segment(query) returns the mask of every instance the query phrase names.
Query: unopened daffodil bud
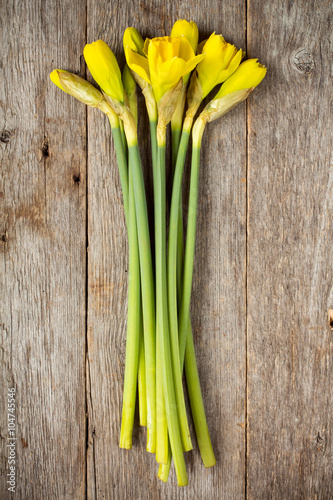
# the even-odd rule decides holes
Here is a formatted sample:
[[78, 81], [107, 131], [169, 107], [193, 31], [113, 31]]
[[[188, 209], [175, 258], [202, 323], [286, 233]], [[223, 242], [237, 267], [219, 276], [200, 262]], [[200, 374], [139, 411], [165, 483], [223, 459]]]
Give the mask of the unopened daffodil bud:
[[[194, 54], [196, 53], [198, 44], [198, 37], [199, 35], [198, 28], [195, 22], [191, 21], [183, 20], [177, 20], [174, 24], [171, 31], [171, 36], [174, 37], [184, 36], [189, 42], [193, 50]], [[188, 82], [190, 75], [189, 73], [183, 77], [184, 85]]]
[[177, 20], [174, 24], [171, 31], [171, 36], [174, 37], [184, 36], [189, 42], [195, 54], [197, 50], [199, 32], [198, 34], [198, 28], [195, 22], [191, 21], [183, 20]]
[[137, 104], [136, 87], [136, 83], [129, 68], [127, 64], [125, 64], [123, 71], [122, 77], [125, 94], [125, 99], [126, 103], [134, 116], [137, 123]]
[[86, 62], [92, 76], [104, 92], [113, 99], [117, 100], [119, 102], [123, 102], [124, 98], [123, 86], [121, 77], [121, 73], [116, 59], [112, 51], [105, 42], [99, 40], [97, 41], [86, 45], [83, 52]]
[[[141, 89], [145, 98], [148, 115], [150, 121], [156, 121], [157, 117], [156, 103], [152, 87], [149, 78], [149, 68], [147, 56], [144, 53], [144, 42], [138, 31], [134, 28], [127, 28], [124, 33], [123, 39], [123, 43], [126, 60], [134, 79]], [[144, 77], [142, 77], [142, 72], [144, 72]]]
[[266, 67], [261, 64], [257, 59], [250, 59], [243, 62], [238, 68], [222, 85], [218, 93], [214, 98], [217, 99], [237, 91], [245, 89], [252, 89], [256, 87], [262, 81], [265, 76], [267, 71]]
[[136, 29], [132, 27], [128, 27], [125, 31], [123, 37], [123, 42], [124, 48], [128, 46], [131, 50], [143, 56], [144, 55], [143, 50], [144, 45], [144, 41], [140, 34]]
[[238, 67], [243, 56], [242, 50], [238, 50], [235, 46], [226, 42], [222, 35], [216, 35], [214, 32], [205, 43], [200, 44], [200, 52], [205, 55], [204, 59], [197, 65], [197, 76], [202, 88], [203, 98], [205, 98], [212, 89], [217, 85], [225, 81]]
[[77, 75], [57, 68], [50, 73], [50, 79], [55, 85], [68, 94], [74, 97], [86, 105], [97, 108], [107, 115], [112, 126], [115, 127], [119, 126], [119, 120], [117, 116], [113, 111], [104, 98], [101, 92], [90, 83]]
[[95, 88], [92, 84], [75, 74], [68, 72], [64, 70], [57, 69], [50, 72], [50, 78], [52, 82], [62, 90], [85, 104], [93, 107], [97, 107], [104, 98], [99, 90]]

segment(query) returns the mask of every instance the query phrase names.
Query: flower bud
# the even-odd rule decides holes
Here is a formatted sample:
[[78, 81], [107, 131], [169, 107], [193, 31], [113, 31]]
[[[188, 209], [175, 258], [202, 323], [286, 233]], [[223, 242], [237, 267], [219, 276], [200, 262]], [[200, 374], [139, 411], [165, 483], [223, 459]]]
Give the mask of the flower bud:
[[117, 61], [113, 53], [106, 43], [101, 40], [86, 45], [83, 52], [87, 65], [94, 79], [105, 93], [114, 99], [120, 102], [123, 102], [124, 96], [121, 74]]
[[64, 70], [56, 69], [51, 72], [50, 77], [51, 81], [62, 90], [87, 105], [94, 107], [98, 107], [103, 99], [101, 92], [97, 89], [90, 83], [77, 75]]
[[137, 123], [137, 106], [136, 87], [136, 83], [129, 68], [127, 64], [125, 64], [123, 71], [122, 77], [124, 89], [125, 91], [126, 103], [131, 111]]
[[144, 55], [143, 51], [144, 43], [143, 39], [140, 34], [136, 29], [132, 27], [128, 27], [125, 31], [123, 37], [123, 43], [124, 49], [128, 46], [131, 50], [143, 56]]
[[171, 31], [171, 36], [174, 37], [184, 36], [189, 42], [192, 48], [195, 54], [197, 50], [198, 40], [198, 28], [195, 22], [191, 21], [189, 22], [186, 20], [177, 20], [174, 24]]

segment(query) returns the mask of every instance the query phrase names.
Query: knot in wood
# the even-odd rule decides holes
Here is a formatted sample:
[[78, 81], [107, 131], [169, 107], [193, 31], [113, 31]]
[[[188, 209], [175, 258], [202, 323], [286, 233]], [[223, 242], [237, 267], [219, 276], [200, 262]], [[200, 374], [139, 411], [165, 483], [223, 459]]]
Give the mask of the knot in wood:
[[304, 73], [311, 73], [314, 69], [315, 66], [313, 57], [311, 53], [305, 49], [302, 49], [295, 54], [293, 62], [299, 72]]

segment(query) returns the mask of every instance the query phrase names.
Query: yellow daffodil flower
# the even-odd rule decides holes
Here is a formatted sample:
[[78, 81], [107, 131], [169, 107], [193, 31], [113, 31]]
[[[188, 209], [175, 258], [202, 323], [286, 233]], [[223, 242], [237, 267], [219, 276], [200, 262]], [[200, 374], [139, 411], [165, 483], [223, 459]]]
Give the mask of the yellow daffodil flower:
[[258, 85], [262, 81], [265, 76], [267, 71], [266, 67], [261, 64], [257, 59], [249, 59], [242, 63], [238, 68], [222, 85], [218, 93], [215, 97], [215, 100], [237, 91], [245, 89], [252, 89]]
[[157, 103], [158, 103], [165, 94], [176, 86], [180, 79], [192, 71], [198, 63], [203, 59], [204, 55], [196, 56], [188, 40], [183, 36], [179, 37], [162, 37], [149, 40], [147, 51], [148, 58], [146, 58], [134, 52], [127, 46], [125, 52], [129, 67], [147, 82], [152, 85]]
[[171, 36], [174, 37], [184, 36], [189, 42], [195, 54], [197, 50], [199, 32], [198, 34], [198, 28], [195, 22], [191, 21], [183, 20], [177, 20], [174, 24], [171, 31]]
[[208, 40], [199, 45], [199, 49], [201, 53], [205, 55], [204, 59], [197, 65], [197, 75], [203, 91], [203, 98], [207, 96], [210, 91], [217, 85], [224, 81], [236, 70], [240, 63], [243, 55], [242, 50], [238, 50], [235, 46], [226, 42], [222, 35], [217, 35], [213, 33]]
[[53, 83], [62, 90], [72, 96], [76, 98], [85, 104], [93, 107], [97, 107], [103, 99], [101, 92], [97, 89], [90, 83], [77, 75], [60, 69], [55, 69], [50, 74], [50, 78]]
[[122, 103], [124, 99], [124, 95], [121, 74], [117, 61], [113, 53], [106, 43], [101, 40], [86, 45], [83, 52], [87, 65], [92, 75], [95, 80], [106, 94], [117, 101]]

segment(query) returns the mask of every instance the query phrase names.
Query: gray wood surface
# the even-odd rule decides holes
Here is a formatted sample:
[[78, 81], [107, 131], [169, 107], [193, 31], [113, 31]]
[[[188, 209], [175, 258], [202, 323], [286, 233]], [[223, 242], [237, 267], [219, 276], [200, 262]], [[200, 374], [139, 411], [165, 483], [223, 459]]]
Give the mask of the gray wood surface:
[[[54, 67], [63, 66], [74, 71], [80, 71], [80, 57], [85, 41], [85, 8], [78, 2], [60, 2], [46, 1], [26, 2], [16, 1], [1, 5], [1, 70], [0, 97], [1, 143], [0, 199], [1, 261], [1, 348], [1, 475], [0, 498], [8, 498], [6, 470], [7, 442], [7, 387], [16, 387], [16, 444], [17, 498], [31, 499], [62, 498], [66, 499], [83, 498], [85, 493], [85, 351], [86, 186], [86, 145], [85, 108], [61, 93], [50, 82], [48, 74]], [[74, 182], [73, 176], [80, 177], [80, 182]]]
[[250, 56], [256, 55], [268, 65], [269, 73], [260, 90], [250, 98], [248, 120], [248, 303], [248, 451], [247, 455], [248, 497], [280, 499], [330, 499], [333, 494], [332, 463], [332, 396], [332, 332], [329, 325], [328, 312], [333, 302], [333, 225], [332, 108], [332, 30], [330, 25], [333, 12], [329, 5], [313, 1], [303, 2], [277, 2], [272, 6], [264, 2], [250, 1], [248, 15], [248, 48]]
[[[0, 498], [12, 498], [7, 489], [7, 387], [17, 387], [16, 433], [17, 499], [231, 499], [332, 499], [332, 332], [328, 315], [333, 308], [332, 236], [333, 192], [331, 112], [332, 47], [330, 3], [273, 1], [196, 2], [130, 1], [15, 1], [1, 4], [0, 111], [0, 329], [1, 333], [0, 432]], [[145, 450], [145, 433], [136, 419], [132, 451], [118, 449], [124, 369], [127, 297], [127, 243], [120, 184], [108, 120], [97, 110], [88, 109], [53, 86], [47, 74], [57, 66], [86, 76], [82, 55], [84, 44], [100, 38], [109, 43], [123, 65], [122, 34], [126, 26], [135, 26], [145, 36], [167, 35], [178, 17], [196, 20], [202, 40], [215, 30], [268, 66], [268, 76], [247, 102], [207, 128], [203, 143], [197, 242], [192, 304], [194, 337], [206, 411], [218, 465], [205, 471], [194, 439], [194, 450], [186, 454], [190, 486], [178, 489], [173, 468], [167, 486], [156, 478], [157, 463]], [[152, 199], [148, 133], [140, 132], [148, 199]], [[149, 130], [141, 96], [139, 100], [141, 130]], [[188, 177], [187, 171], [184, 193], [186, 200]]]

